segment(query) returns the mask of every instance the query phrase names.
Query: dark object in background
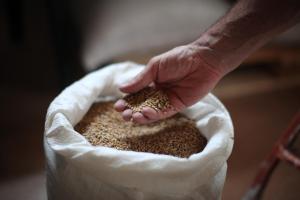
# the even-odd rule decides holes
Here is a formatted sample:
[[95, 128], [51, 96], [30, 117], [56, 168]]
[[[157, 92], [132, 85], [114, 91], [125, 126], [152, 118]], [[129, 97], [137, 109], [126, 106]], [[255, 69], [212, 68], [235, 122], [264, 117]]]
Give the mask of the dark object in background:
[[10, 39], [13, 44], [19, 44], [23, 41], [24, 35], [24, 30], [23, 32], [24, 27], [23, 20], [22, 21], [23, 13], [23, 2], [20, 0], [16, 0], [12, 1], [8, 0], [5, 0], [1, 3], [3, 3], [3, 7], [8, 23], [7, 23]]
[[[79, 44], [81, 44], [79, 32], [74, 24], [74, 20], [71, 19], [70, 8], [71, 1], [65, 0], [61, 1], [57, 0], [48, 0], [46, 3], [47, 18], [49, 23], [45, 22], [50, 28], [51, 37], [54, 50], [56, 67], [59, 83], [60, 90], [64, 88], [82, 76], [83, 72], [80, 59]], [[24, 44], [26, 28], [27, 28], [24, 23], [24, 6], [25, 2], [18, 0], [12, 1], [4, 0], [2, 6], [5, 16], [8, 35], [11, 44], [20, 46]], [[35, 5], [34, 1], [32, 4]]]
[[291, 150], [292, 145], [293, 145], [300, 134], [300, 109], [285, 131], [281, 136], [275, 144], [270, 154], [261, 164], [260, 168], [250, 188], [246, 194], [243, 198], [243, 200], [256, 200], [261, 199], [264, 191], [266, 187], [273, 172], [278, 165], [280, 161], [284, 161], [287, 163], [300, 170], [300, 156], [295, 154], [295, 152]]
[[83, 74], [80, 58], [80, 54], [79, 49], [81, 39], [79, 32], [76, 27], [71, 17], [70, 8], [70, 0], [48, 0], [47, 5], [50, 25], [54, 47], [57, 64], [57, 69], [59, 73], [60, 88], [62, 89], [76, 80]]

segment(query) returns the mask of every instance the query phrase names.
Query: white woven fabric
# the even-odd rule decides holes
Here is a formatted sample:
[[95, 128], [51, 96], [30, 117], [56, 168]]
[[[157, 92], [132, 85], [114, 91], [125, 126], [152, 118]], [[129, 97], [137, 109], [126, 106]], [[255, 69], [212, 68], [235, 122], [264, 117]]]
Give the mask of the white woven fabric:
[[143, 66], [127, 62], [112, 65], [88, 75], [65, 89], [51, 104], [46, 117], [44, 141], [47, 164], [47, 183], [48, 199], [96, 200], [100, 199], [117, 200], [134, 199], [138, 200], [159, 199], [198, 199], [209, 200], [220, 199], [227, 169], [227, 160], [232, 150], [233, 144], [233, 128], [230, 116], [225, 108], [211, 93], [200, 101], [183, 112], [189, 117], [196, 120], [198, 128], [208, 140], [207, 145], [203, 151], [188, 158], [179, 158], [171, 156], [129, 151], [122, 151], [105, 147], [93, 146], [81, 135], [72, 128], [78, 123], [88, 110], [92, 103], [100, 97], [119, 97], [123, 95], [118, 89], [119, 84], [131, 78], [141, 70]]

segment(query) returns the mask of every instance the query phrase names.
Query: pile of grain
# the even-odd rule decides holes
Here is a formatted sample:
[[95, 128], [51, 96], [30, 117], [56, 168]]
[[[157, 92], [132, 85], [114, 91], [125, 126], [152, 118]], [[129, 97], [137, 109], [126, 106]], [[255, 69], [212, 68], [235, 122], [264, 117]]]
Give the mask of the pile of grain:
[[135, 93], [131, 94], [128, 94], [130, 95], [123, 97], [127, 104], [128, 109], [129, 108], [134, 112], [141, 112], [143, 107], [150, 107], [156, 110], [156, 111], [165, 110], [172, 107], [171, 106], [168, 97], [162, 90], [155, 89], [152, 87], [147, 87]]
[[147, 125], [140, 125], [124, 121], [119, 113], [114, 110], [113, 105], [114, 102], [104, 102], [102, 103], [95, 103], [81, 121], [76, 125], [75, 130], [82, 134], [93, 145], [97, 145], [115, 148], [121, 150], [129, 150], [141, 152], [150, 152], [158, 154], [165, 154], [180, 157], [188, 157], [193, 154], [202, 151], [206, 144], [206, 140], [195, 126], [194, 122], [183, 115], [179, 114], [167, 119]]

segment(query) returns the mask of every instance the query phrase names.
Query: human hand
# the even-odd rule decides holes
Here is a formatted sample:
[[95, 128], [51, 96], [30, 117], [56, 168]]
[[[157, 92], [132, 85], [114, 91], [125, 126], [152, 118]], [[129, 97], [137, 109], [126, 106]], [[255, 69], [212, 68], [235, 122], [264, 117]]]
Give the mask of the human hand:
[[153, 84], [164, 91], [167, 95], [173, 108], [163, 111], [157, 111], [152, 108], [148, 107], [143, 108], [142, 112], [133, 113], [132, 110], [127, 108], [125, 100], [118, 100], [115, 104], [115, 108], [118, 112], [122, 112], [123, 119], [127, 121], [131, 119], [135, 122], [142, 124], [150, 123], [162, 119], [169, 117], [189, 106], [191, 106], [211, 91], [224, 74], [221, 70], [209, 64], [209, 60], [204, 52], [210, 52], [206, 47], [201, 47], [191, 44], [190, 45], [182, 46], [176, 48], [155, 57], [150, 60], [145, 69], [128, 83], [120, 87], [120, 91], [127, 93], [134, 93], [146, 87], [150, 84]]

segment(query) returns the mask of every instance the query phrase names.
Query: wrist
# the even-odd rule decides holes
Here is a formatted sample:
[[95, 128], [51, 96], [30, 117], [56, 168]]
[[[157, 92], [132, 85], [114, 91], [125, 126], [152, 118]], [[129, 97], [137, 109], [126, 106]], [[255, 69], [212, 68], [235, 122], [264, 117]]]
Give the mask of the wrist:
[[192, 43], [193, 45], [197, 46], [200, 50], [202, 56], [206, 59], [209, 64], [213, 66], [222, 73], [226, 74], [233, 70], [240, 64], [247, 53], [240, 48], [242, 46], [241, 42], [237, 41], [238, 40], [233, 40], [228, 36], [218, 33], [211, 33], [207, 32], [202, 35], [199, 39]]

